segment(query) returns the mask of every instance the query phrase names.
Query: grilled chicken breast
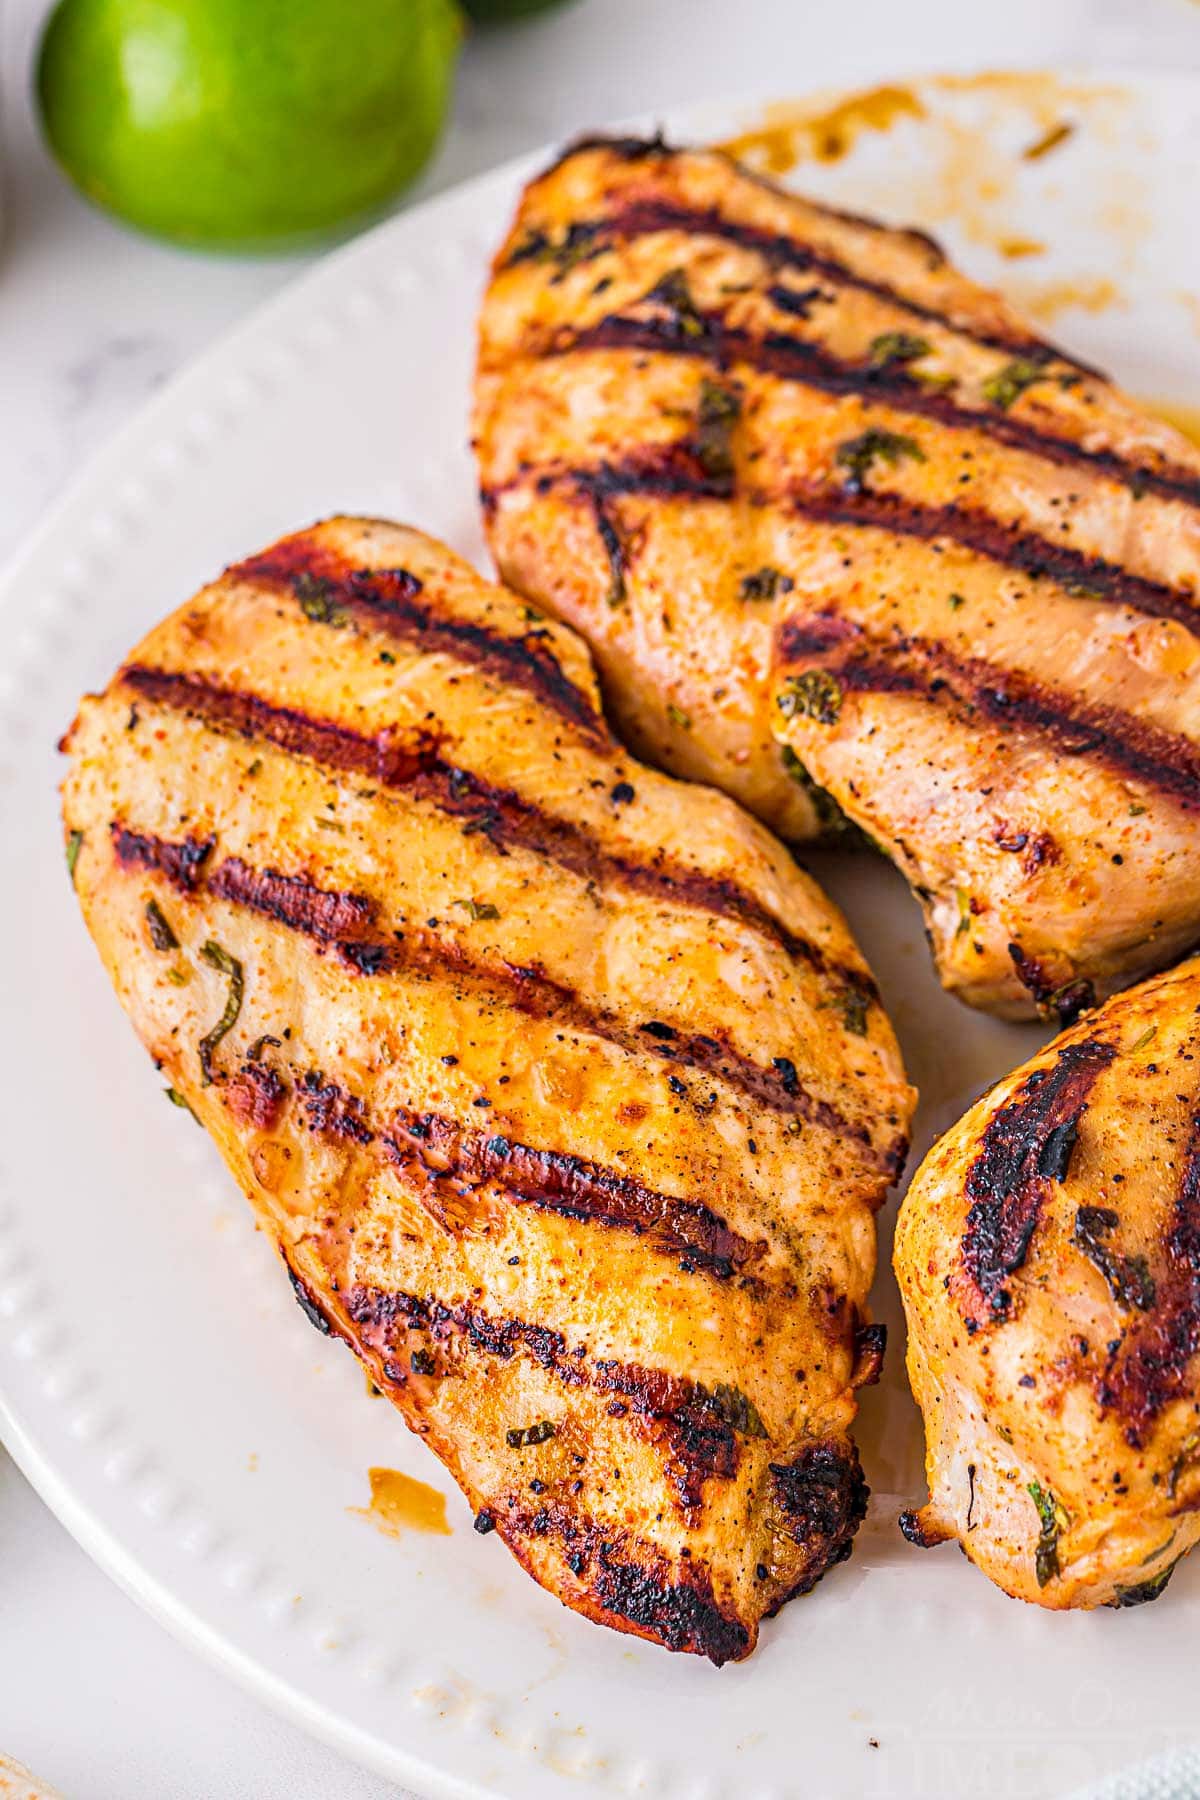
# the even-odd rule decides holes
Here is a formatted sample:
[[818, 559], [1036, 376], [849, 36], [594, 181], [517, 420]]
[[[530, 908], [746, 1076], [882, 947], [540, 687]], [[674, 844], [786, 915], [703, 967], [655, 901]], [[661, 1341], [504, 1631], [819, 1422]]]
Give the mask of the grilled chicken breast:
[[528, 188], [497, 260], [481, 323], [475, 430], [489, 535], [503, 578], [585, 632], [594, 648], [616, 723], [640, 754], [723, 787], [788, 837], [804, 837], [845, 813], [897, 861], [921, 899], [942, 980], [965, 1000], [1015, 1018], [1040, 1010], [1066, 1023], [1082, 1004], [1174, 959], [1200, 935], [1200, 886], [1194, 878], [1200, 793], [1200, 454], [1175, 430], [1146, 416], [1106, 380], [1037, 338], [1004, 302], [954, 272], [931, 242], [786, 195], [715, 152], [675, 152], [654, 141], [583, 143]]
[[902, 1521], [907, 1535], [922, 1545], [956, 1537], [969, 1557], [1007, 1593], [1054, 1608], [1134, 1604], [1160, 1594], [1174, 1565], [1200, 1535], [1200, 958], [1110, 1001], [993, 1089], [935, 1147], [917, 1173], [901, 1211], [894, 1258], [909, 1326], [909, 1373], [926, 1424], [929, 1503]]
[[342, 1336], [468, 1494], [478, 1532], [497, 1531], [537, 1580], [582, 1614], [717, 1662], [749, 1653], [761, 1620], [847, 1553], [865, 1495], [850, 1432], [855, 1388], [875, 1373], [882, 1344], [865, 1311], [874, 1258], [873, 1213], [902, 1160], [912, 1097], [870, 977], [838, 913], [763, 830], [722, 795], [681, 786], [634, 763], [611, 738], [582, 643], [413, 530], [335, 518], [234, 567], [146, 637], [103, 695], [85, 700], [69, 736], [63, 813], [84, 915], [126, 1010], [173, 1092], [207, 1126], [284, 1257], [302, 1307], [317, 1328]]

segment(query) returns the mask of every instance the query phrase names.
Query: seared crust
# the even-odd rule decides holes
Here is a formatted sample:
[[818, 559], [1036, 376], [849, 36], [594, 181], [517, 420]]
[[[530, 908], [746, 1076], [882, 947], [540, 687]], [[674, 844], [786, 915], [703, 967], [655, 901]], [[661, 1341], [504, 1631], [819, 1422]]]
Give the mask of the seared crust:
[[894, 1256], [909, 1326], [909, 1374], [925, 1417], [930, 1501], [901, 1523], [912, 1541], [926, 1546], [956, 1536], [969, 1556], [1008, 1593], [1054, 1608], [1135, 1604], [1160, 1594], [1172, 1567], [1200, 1536], [1200, 1067], [1200, 960], [1196, 959], [1111, 1001], [991, 1090], [936, 1146], [918, 1171], [901, 1211]]
[[590, 1617], [720, 1662], [749, 1653], [761, 1619], [845, 1554], [861, 1513], [862, 1480], [849, 1434], [856, 1387], [877, 1369], [879, 1346], [865, 1321], [877, 1208], [902, 1159], [913, 1098], [872, 982], [841, 918], [768, 835], [722, 796], [680, 786], [635, 764], [610, 738], [587, 653], [575, 638], [420, 534], [374, 521], [332, 519], [234, 567], [150, 634], [71, 728], [63, 810], [83, 912], [128, 1013], [171, 1087], [209, 1129], [281, 1251], [308, 1319], [344, 1338], [465, 1489], [481, 1530], [496, 1529], [539, 1582]]
[[1200, 938], [1200, 900], [1190, 872], [1200, 848], [1200, 455], [1177, 431], [1147, 416], [1103, 378], [1038, 337], [1003, 301], [957, 274], [928, 240], [840, 215], [776, 189], [714, 152], [593, 141], [571, 151], [528, 189], [496, 263], [481, 322], [475, 431], [489, 536], [503, 577], [584, 631], [594, 646], [615, 720], [635, 748], [675, 771], [717, 783], [791, 838], [854, 822], [897, 861], [923, 904], [941, 979], [966, 1001], [1012, 1017], [1041, 1013], [1066, 1023], [1081, 1006], [1174, 959]]

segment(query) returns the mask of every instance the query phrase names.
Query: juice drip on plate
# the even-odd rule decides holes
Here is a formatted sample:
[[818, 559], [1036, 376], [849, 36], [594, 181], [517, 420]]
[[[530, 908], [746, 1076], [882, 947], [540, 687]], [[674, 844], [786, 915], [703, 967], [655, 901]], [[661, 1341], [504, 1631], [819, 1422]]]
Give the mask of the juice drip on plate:
[[349, 1509], [368, 1519], [387, 1535], [399, 1537], [406, 1529], [441, 1535], [451, 1535], [451, 1528], [447, 1522], [445, 1496], [436, 1489], [397, 1470], [384, 1467], [372, 1467], [369, 1471], [371, 1494], [369, 1507]]

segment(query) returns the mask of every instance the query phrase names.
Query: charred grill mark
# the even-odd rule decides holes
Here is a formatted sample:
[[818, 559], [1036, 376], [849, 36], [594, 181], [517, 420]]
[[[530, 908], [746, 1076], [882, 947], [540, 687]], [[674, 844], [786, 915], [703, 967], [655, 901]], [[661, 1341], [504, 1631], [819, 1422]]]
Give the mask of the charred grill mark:
[[[1153, 617], [1170, 619], [1200, 633], [1200, 607], [1192, 592], [1139, 576], [1110, 561], [1057, 544], [1037, 533], [1012, 527], [980, 509], [953, 504], [925, 506], [894, 493], [798, 486], [776, 492], [761, 489], [745, 496], [752, 505], [780, 507], [812, 522], [842, 529], [872, 529], [925, 542], [950, 541], [986, 560], [1037, 581], [1051, 581], [1071, 595], [1128, 607]], [[601, 465], [599, 470], [571, 469], [557, 478], [582, 489], [601, 478], [605, 494], [640, 494], [663, 500], [732, 498], [732, 482], [719, 489], [700, 475], [686, 454], [686, 446], [678, 446], [673, 456], [660, 448], [651, 458], [631, 454], [623, 463]], [[538, 479], [545, 492], [557, 477], [547, 473]], [[498, 500], [500, 490], [491, 491], [492, 501]]]
[[207, 883], [208, 891], [219, 898], [239, 904], [324, 943], [349, 940], [373, 926], [376, 906], [366, 895], [322, 889], [305, 877], [289, 876], [269, 868], [254, 868], [235, 855], [223, 861], [213, 872]]
[[359, 1285], [349, 1290], [345, 1301], [349, 1318], [358, 1329], [363, 1343], [382, 1356], [398, 1347], [405, 1330], [420, 1331], [440, 1343], [462, 1334], [483, 1353], [508, 1361], [522, 1349], [543, 1369], [557, 1369], [560, 1363], [563, 1380], [578, 1385], [584, 1378], [577, 1372], [577, 1360], [566, 1361], [566, 1340], [560, 1332], [520, 1319], [499, 1319], [469, 1305], [450, 1309], [434, 1296], [422, 1296], [399, 1289], [384, 1289]]
[[[726, 217], [715, 208], [687, 208], [661, 199], [630, 203], [613, 214], [584, 224], [598, 247], [609, 249], [658, 233], [677, 232], [692, 237], [714, 238], [761, 256], [770, 268], [796, 270], [873, 296], [915, 318], [941, 326], [961, 338], [985, 347], [1016, 353], [1036, 362], [1061, 361], [1077, 373], [1096, 374], [1089, 366], [1065, 357], [1054, 345], [1022, 329], [985, 331], [963, 322], [960, 318], [909, 296], [885, 282], [857, 271], [827, 252], [821, 252], [795, 238]], [[942, 261], [940, 247], [922, 234], [907, 232], [894, 233], [876, 220], [805, 201], [820, 213], [879, 232], [917, 238]], [[528, 251], [511, 255], [505, 267], [530, 258]]]
[[660, 131], [649, 137], [639, 137], [634, 135], [610, 136], [600, 133], [588, 133], [577, 136], [568, 143], [537, 179], [543, 180], [560, 169], [574, 157], [595, 151], [601, 151], [612, 155], [623, 161], [636, 161], [659, 158], [672, 158], [678, 154], [676, 148], [667, 143]]
[[122, 672], [122, 682], [146, 699], [197, 718], [219, 730], [231, 731], [253, 742], [268, 742], [287, 753], [366, 777], [384, 786], [401, 787], [413, 784], [429, 754], [429, 750], [396, 741], [388, 729], [370, 737], [295, 709], [276, 706], [253, 694], [227, 688], [201, 675], [129, 664]]
[[289, 754], [370, 779], [384, 788], [404, 791], [465, 822], [467, 830], [485, 836], [501, 854], [514, 847], [530, 851], [597, 885], [614, 885], [702, 913], [710, 912], [742, 924], [778, 945], [792, 960], [803, 959], [819, 972], [874, 1001], [879, 997], [867, 972], [828, 960], [817, 944], [788, 930], [758, 899], [732, 879], [671, 863], [661, 855], [650, 863], [604, 848], [587, 830], [568, 819], [546, 813], [525, 798], [445, 761], [427, 739], [402, 743], [386, 728], [371, 738], [293, 709], [274, 706], [256, 695], [228, 689], [202, 676], [131, 665], [122, 672], [125, 683], [147, 698], [254, 741], [267, 741]]
[[[536, 966], [480, 959], [459, 944], [415, 930], [391, 934], [370, 928], [374, 904], [365, 896], [323, 890], [304, 877], [286, 877], [273, 870], [255, 871], [235, 856], [216, 866], [207, 880], [211, 891], [336, 950], [343, 961], [365, 978], [404, 973], [449, 980], [489, 994], [501, 994], [506, 1002], [529, 1017], [552, 1021], [600, 1038], [633, 1055], [646, 1055], [704, 1072], [771, 1111], [812, 1123], [852, 1146], [862, 1165], [895, 1175], [908, 1148], [902, 1135], [880, 1151], [873, 1147], [869, 1124], [846, 1118], [837, 1107], [808, 1091], [794, 1076], [786, 1080], [776, 1066], [767, 1069], [720, 1037], [680, 1030], [656, 1020], [637, 1025], [589, 1001]], [[336, 921], [344, 918], [355, 936], [344, 939], [329, 936]], [[165, 853], [181, 847], [150, 839]]]
[[1036, 580], [1050, 580], [1073, 595], [1124, 605], [1153, 617], [1172, 619], [1193, 631], [1200, 629], [1200, 609], [1193, 593], [1133, 574], [1108, 560], [1060, 545], [1032, 531], [1022, 531], [977, 508], [955, 505], [925, 506], [891, 493], [871, 492], [865, 488], [854, 496], [833, 490], [795, 489], [782, 496], [758, 496], [765, 503], [779, 504], [816, 523], [846, 528], [868, 527], [928, 542], [946, 538], [985, 559]]
[[1087, 977], [1077, 977], [1063, 984], [1056, 983], [1056, 979], [1048, 973], [1042, 961], [1026, 952], [1016, 941], [1007, 944], [1008, 953], [1018, 980], [1030, 995], [1043, 1016], [1056, 1018], [1061, 1029], [1074, 1023], [1081, 1013], [1094, 1007], [1096, 1000], [1094, 985]]
[[668, 1475], [684, 1512], [702, 1505], [704, 1484], [710, 1477], [731, 1480], [740, 1466], [743, 1439], [764, 1435], [761, 1423], [742, 1397], [740, 1410], [729, 1398], [735, 1391], [709, 1390], [697, 1381], [613, 1359], [589, 1359], [583, 1346], [570, 1350], [562, 1332], [519, 1318], [499, 1318], [471, 1305], [448, 1306], [434, 1297], [358, 1285], [347, 1294], [347, 1309], [365, 1344], [401, 1373], [395, 1358], [403, 1333], [421, 1332], [436, 1346], [452, 1339], [505, 1363], [521, 1353], [571, 1389], [585, 1389], [600, 1397], [617, 1396], [621, 1409], [608, 1408], [610, 1417], [630, 1417], [639, 1433], [664, 1451]]
[[185, 892], [193, 892], [200, 880], [204, 863], [212, 851], [215, 841], [211, 836], [201, 839], [189, 837], [179, 841], [169, 841], [153, 835], [135, 833], [119, 821], [113, 821], [109, 829], [116, 859], [126, 869], [137, 867], [163, 874], [173, 885]]
[[288, 1093], [287, 1084], [275, 1069], [259, 1061], [247, 1060], [225, 1085], [223, 1097], [228, 1108], [241, 1123], [263, 1131], [273, 1130], [278, 1120]]
[[611, 741], [607, 726], [589, 694], [569, 678], [553, 653], [550, 633], [532, 630], [514, 638], [478, 622], [448, 614], [422, 598], [424, 584], [406, 569], [355, 569], [323, 546], [304, 538], [288, 541], [231, 569], [233, 578], [289, 590], [302, 599], [314, 584], [324, 603], [317, 615], [334, 624], [352, 619], [395, 641], [425, 652], [447, 655], [504, 684], [522, 689], [573, 727], [594, 747], [607, 747]]
[[321, 1306], [309, 1285], [296, 1271], [285, 1255], [284, 1260], [286, 1270], [298, 1303], [305, 1316], [314, 1327], [324, 1335], [335, 1335], [335, 1328]]
[[887, 1345], [887, 1325], [881, 1321], [857, 1325], [854, 1334], [855, 1361], [852, 1384], [855, 1388], [875, 1385], [881, 1377]]
[[608, 1543], [599, 1541], [590, 1570], [592, 1598], [602, 1609], [670, 1649], [704, 1655], [718, 1667], [745, 1654], [749, 1644], [749, 1632], [739, 1619], [724, 1612], [715, 1601], [710, 1577], [701, 1569], [691, 1568], [685, 1582], [668, 1579], [665, 1562], [658, 1571], [637, 1561], [619, 1561]]
[[[946, 644], [896, 633], [888, 637], [873, 635], [838, 614], [821, 614], [784, 621], [777, 640], [783, 664], [814, 663], [836, 680], [843, 693], [903, 695], [956, 712], [976, 725], [983, 719], [1003, 732], [1027, 733], [1048, 743], [1058, 755], [1087, 757], [1159, 792], [1189, 812], [1200, 807], [1200, 749], [1185, 737], [1117, 708], [1054, 690], [1020, 673], [974, 657], [958, 657]], [[1054, 999], [1038, 965], [1017, 948], [1014, 962], [1021, 979], [1041, 1005]]]
[[1154, 1304], [1122, 1337], [1095, 1384], [1100, 1405], [1123, 1421], [1127, 1440], [1133, 1448], [1141, 1448], [1160, 1413], [1169, 1403], [1194, 1390], [1189, 1368], [1200, 1349], [1200, 1114], [1193, 1115], [1184, 1158], [1182, 1174], [1164, 1248], [1164, 1260], [1153, 1285]]
[[327, 1081], [320, 1071], [308, 1070], [299, 1084], [299, 1095], [306, 1112], [311, 1131], [365, 1146], [373, 1143], [375, 1134], [367, 1123], [365, 1103], [361, 1097], [350, 1094], [335, 1082]]
[[760, 1260], [768, 1246], [740, 1237], [708, 1206], [650, 1189], [627, 1175], [565, 1152], [533, 1148], [500, 1135], [469, 1131], [452, 1119], [429, 1113], [395, 1115], [389, 1150], [401, 1162], [413, 1155], [431, 1175], [475, 1183], [500, 1183], [513, 1198], [566, 1216], [644, 1235], [655, 1250], [678, 1258], [685, 1270], [706, 1270], [723, 1279]]
[[660, 1372], [607, 1359], [594, 1363], [590, 1382], [597, 1392], [616, 1396], [609, 1414], [632, 1411], [649, 1440], [659, 1444], [666, 1454], [668, 1475], [682, 1509], [689, 1513], [702, 1506], [705, 1482], [711, 1475], [727, 1481], [737, 1474], [741, 1454], [738, 1436], [730, 1420], [731, 1408], [701, 1384]]
[[726, 370], [737, 363], [779, 380], [802, 385], [833, 398], [853, 397], [935, 422], [949, 430], [972, 431], [1065, 468], [1086, 469], [1126, 486], [1138, 496], [1149, 492], [1191, 506], [1200, 505], [1200, 477], [1176, 464], [1158, 468], [1129, 461], [1108, 448], [1090, 450], [1076, 440], [1043, 430], [1004, 411], [962, 407], [947, 394], [923, 384], [901, 365], [842, 362], [817, 343], [786, 333], [753, 334], [725, 325], [721, 314], [696, 314], [697, 329], [681, 335], [669, 314], [635, 317], [617, 312], [581, 329], [561, 328], [539, 347], [543, 354], [557, 356], [598, 349], [633, 350], [700, 358]]
[[828, 1570], [850, 1557], [854, 1535], [866, 1515], [869, 1492], [854, 1444], [847, 1440], [813, 1442], [788, 1464], [770, 1463], [771, 1495], [783, 1531], [808, 1554], [801, 1577], [772, 1603], [771, 1615], [789, 1599], [810, 1591]]
[[616, 1527], [604, 1526], [575, 1508], [556, 1501], [533, 1510], [510, 1502], [506, 1509], [494, 1508], [500, 1528], [520, 1554], [522, 1540], [554, 1538], [562, 1544], [564, 1561], [590, 1610], [673, 1651], [704, 1655], [719, 1667], [746, 1654], [752, 1642], [747, 1628], [736, 1616], [722, 1610], [715, 1599], [710, 1571], [697, 1558], [673, 1568], [659, 1549]]
[[962, 1245], [962, 1263], [953, 1280], [970, 1329], [1008, 1314], [1012, 1303], [1006, 1280], [1023, 1265], [1050, 1185], [1066, 1179], [1079, 1128], [1097, 1076], [1114, 1061], [1115, 1046], [1093, 1039], [1065, 1045], [1050, 1068], [1037, 1070], [1025, 1079], [1015, 1095], [993, 1113], [984, 1130], [964, 1187], [970, 1202]]

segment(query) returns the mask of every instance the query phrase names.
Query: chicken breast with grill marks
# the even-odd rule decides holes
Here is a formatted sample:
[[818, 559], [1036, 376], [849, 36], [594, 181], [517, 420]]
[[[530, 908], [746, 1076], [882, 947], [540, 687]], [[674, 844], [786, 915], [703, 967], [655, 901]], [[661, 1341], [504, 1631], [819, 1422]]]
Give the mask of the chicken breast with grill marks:
[[282, 1254], [308, 1318], [345, 1339], [468, 1494], [479, 1532], [497, 1531], [537, 1580], [582, 1614], [720, 1663], [750, 1652], [761, 1620], [847, 1554], [866, 1493], [850, 1434], [855, 1388], [877, 1371], [882, 1341], [865, 1308], [874, 1265], [874, 1213], [901, 1164], [913, 1097], [870, 976], [839, 914], [766, 832], [722, 795], [680, 785], [635, 763], [609, 735], [588, 654], [577, 639], [416, 531], [339, 518], [287, 539], [230, 570], [146, 637], [103, 695], [85, 700], [66, 741], [65, 827], [81, 907], [123, 1004], [174, 1093], [206, 1124]]
[[926, 1546], [951, 1538], [1007, 1593], [1054, 1608], [1133, 1605], [1158, 1596], [1179, 1559], [1200, 1538], [1200, 958], [1110, 1001], [992, 1089], [932, 1150], [914, 1179], [900, 1213], [894, 1258], [909, 1327], [908, 1371], [926, 1423], [929, 1502], [901, 1522], [911, 1540]]
[[723, 787], [788, 837], [802, 838], [848, 817], [897, 861], [922, 902], [942, 981], [968, 1002], [1015, 1018], [1040, 1011], [1065, 1023], [1086, 1003], [1174, 959], [1200, 937], [1200, 632], [1200, 455], [1177, 431], [1147, 416], [1103, 378], [1038, 338], [1004, 302], [957, 274], [928, 239], [836, 213], [772, 187], [717, 153], [621, 141], [579, 145], [528, 188], [496, 263], [480, 326], [475, 431], [488, 533], [503, 578], [585, 632], [594, 648], [616, 722], [640, 754]]

